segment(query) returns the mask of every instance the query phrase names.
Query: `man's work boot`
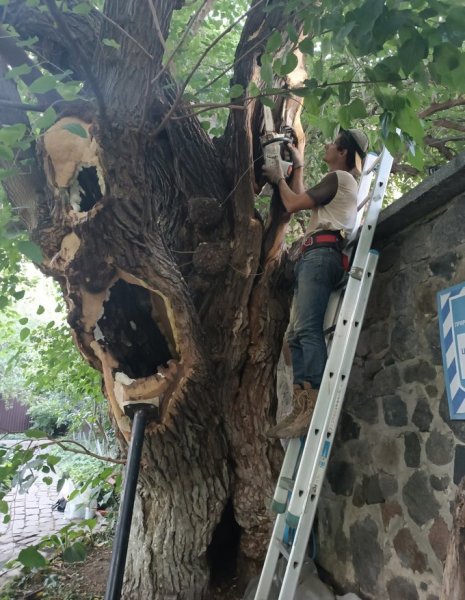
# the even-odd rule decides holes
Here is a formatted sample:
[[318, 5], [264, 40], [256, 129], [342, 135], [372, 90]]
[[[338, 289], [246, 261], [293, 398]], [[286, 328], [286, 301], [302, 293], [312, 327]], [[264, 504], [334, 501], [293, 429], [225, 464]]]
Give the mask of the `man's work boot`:
[[299, 437], [306, 434], [308, 430], [314, 410], [318, 394], [318, 390], [311, 388], [310, 384], [305, 382], [303, 389], [299, 386], [294, 386], [293, 406], [291, 413], [276, 425], [268, 430], [266, 434], [268, 437], [282, 439]]

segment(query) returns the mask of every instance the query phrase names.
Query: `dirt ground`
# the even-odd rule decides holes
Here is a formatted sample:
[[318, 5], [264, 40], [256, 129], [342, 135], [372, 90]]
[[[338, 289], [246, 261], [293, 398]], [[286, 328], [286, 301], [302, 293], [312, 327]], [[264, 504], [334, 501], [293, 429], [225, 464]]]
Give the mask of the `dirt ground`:
[[[46, 577], [25, 580], [22, 585], [18, 582], [15, 586], [0, 590], [0, 600], [100, 600], [104, 598], [111, 555], [111, 546], [103, 546], [92, 549], [84, 562], [71, 564], [62, 564], [48, 573]], [[237, 582], [233, 579], [228, 585], [217, 585], [213, 586], [208, 596], [208, 600], [241, 600]]]

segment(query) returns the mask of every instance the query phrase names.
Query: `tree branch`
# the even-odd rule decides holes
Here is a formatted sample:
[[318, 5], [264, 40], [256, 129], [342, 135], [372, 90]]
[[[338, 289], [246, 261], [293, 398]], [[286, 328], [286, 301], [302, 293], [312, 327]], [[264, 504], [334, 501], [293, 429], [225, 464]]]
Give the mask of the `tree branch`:
[[161, 30], [160, 24], [153, 1], [154, 0], [147, 0], [152, 16], [157, 34], [157, 35], [162, 46], [164, 50], [165, 52], [166, 50], [166, 41]]
[[45, 105], [29, 104], [4, 100], [0, 98], [0, 106], [7, 108], [15, 109], [24, 111], [39, 112], [45, 112], [50, 105]]
[[[111, 457], [103, 456], [94, 453], [89, 450], [84, 446], [76, 441], [67, 439], [58, 441], [59, 440], [53, 440], [49, 438], [49, 445], [57, 444], [61, 448], [66, 451], [72, 452], [76, 454], [80, 454], [87, 455], [93, 458], [106, 462], [117, 464], [126, 464], [126, 459], [116, 459]], [[73, 444], [82, 449], [80, 450], [74, 450], [66, 447], [64, 444]]]
[[182, 34], [181, 39], [168, 58], [165, 64], [159, 72], [151, 82], [152, 84], [156, 82], [164, 72], [166, 72], [170, 65], [176, 54], [182, 46], [186, 38], [190, 31], [193, 31], [194, 25], [197, 21], [199, 16], [202, 12], [206, 5], [210, 5], [212, 2], [212, 0], [204, 0], [202, 4], [197, 11], [191, 18]]
[[148, 52], [137, 40], [115, 21], [102, 12], [101, 13], [102, 18], [115, 27], [125, 36], [135, 44], [149, 59], [153, 60], [153, 55]]
[[[15, 38], [10, 35], [0, 26], [0, 54], [6, 61], [10, 67], [17, 67], [23, 65], [28, 65], [31, 69], [30, 73], [22, 75], [21, 78], [27, 85], [31, 85], [35, 80], [42, 76], [41, 72], [28, 56], [24, 49], [18, 46]], [[39, 93], [34, 94], [39, 101], [43, 101], [49, 105], [56, 101], [62, 99], [56, 90], [51, 90], [47, 92], [39, 94]]]
[[453, 99], [440, 103], [434, 103], [430, 105], [430, 106], [419, 113], [419, 118], [425, 118], [435, 113], [446, 110], [453, 107], [458, 106], [465, 105], [465, 96], [460, 96], [459, 98]]
[[107, 119], [105, 104], [103, 100], [103, 96], [96, 78], [92, 70], [85, 54], [81, 50], [79, 41], [74, 34], [69, 28], [61, 12], [56, 5], [55, 0], [45, 0], [46, 3], [53, 17], [68, 39], [72, 44], [68, 45], [70, 49], [75, 51], [78, 55], [80, 59], [90, 85], [94, 91], [98, 106], [103, 120], [106, 121]]
[[212, 103], [210, 104], [206, 103], [204, 104], [200, 103], [195, 105], [195, 107], [201, 109], [194, 112], [189, 113], [180, 116], [172, 117], [173, 120], [179, 120], [193, 117], [213, 109], [220, 108], [227, 108], [231, 110], [245, 110], [247, 106], [241, 105], [236, 105], [229, 103]]
[[443, 127], [443, 128], [455, 130], [465, 132], [465, 124], [460, 123], [449, 119], [438, 119], [432, 122], [436, 126]]
[[253, 12], [258, 6], [264, 2], [264, 0], [258, 0], [258, 2], [251, 8], [237, 19], [209, 44], [200, 57], [189, 74], [184, 81], [172, 105], [154, 132], [154, 138], [162, 130], [178, 106], [182, 98], [184, 92], [188, 84], [205, 57], [216, 44], [226, 35], [243, 19]]

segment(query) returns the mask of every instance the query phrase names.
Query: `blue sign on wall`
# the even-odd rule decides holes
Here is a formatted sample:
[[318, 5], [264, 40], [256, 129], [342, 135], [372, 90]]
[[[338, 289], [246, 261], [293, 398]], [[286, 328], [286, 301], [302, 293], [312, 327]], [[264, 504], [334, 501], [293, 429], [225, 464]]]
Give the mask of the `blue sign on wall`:
[[450, 418], [457, 420], [465, 420], [465, 282], [451, 288], [441, 291], [437, 294], [439, 321], [445, 381], [449, 404]]

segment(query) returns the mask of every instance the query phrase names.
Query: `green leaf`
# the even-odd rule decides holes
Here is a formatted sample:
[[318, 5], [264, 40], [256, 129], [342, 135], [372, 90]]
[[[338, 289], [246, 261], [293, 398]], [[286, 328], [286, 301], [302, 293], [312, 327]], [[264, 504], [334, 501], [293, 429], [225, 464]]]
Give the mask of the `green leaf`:
[[349, 112], [350, 117], [352, 120], [366, 117], [367, 113], [366, 112], [366, 107], [363, 101], [359, 98], [355, 98], [348, 106]]
[[269, 55], [263, 55], [261, 59], [261, 65], [260, 74], [261, 78], [267, 85], [271, 86], [273, 79], [273, 73], [271, 60]]
[[76, 135], [82, 138], [87, 138], [88, 134], [86, 130], [83, 126], [78, 123], [72, 123], [64, 125], [61, 127], [74, 135]]
[[42, 252], [39, 246], [33, 242], [29, 240], [24, 241], [22, 240], [17, 242], [17, 247], [20, 252], [35, 263], [39, 264], [43, 262], [43, 257]]
[[44, 477], [43, 478], [43, 482], [47, 485], [51, 485], [53, 482], [53, 478], [48, 476]]
[[120, 48], [120, 44], [115, 40], [114, 39], [104, 38], [102, 41], [103, 44], [109, 47], [116, 48], [114, 49], [118, 49]]
[[294, 71], [298, 64], [298, 60], [296, 55], [292, 53], [289, 53], [284, 61], [281, 66], [281, 75], [286, 75]]
[[231, 87], [230, 92], [230, 99], [234, 99], [238, 98], [243, 95], [244, 91], [244, 87], [239, 84], [235, 84]]
[[24, 64], [14, 67], [9, 70], [5, 76], [5, 79], [13, 79], [20, 76], [28, 74], [32, 71], [32, 67], [25, 63]]
[[57, 114], [53, 107], [49, 107], [49, 108], [33, 122], [34, 126], [42, 130], [48, 129], [57, 119]]
[[43, 314], [45, 312], [45, 308], [41, 305], [40, 304], [36, 311], [36, 314], [39, 315]]
[[305, 54], [312, 56], [314, 55], [314, 43], [311, 38], [308, 37], [301, 41], [299, 45], [299, 49]]
[[22, 550], [21, 550], [18, 556], [18, 560], [27, 568], [44, 568], [47, 564], [47, 560], [39, 553], [35, 547], [31, 546]]
[[22, 123], [18, 123], [13, 125], [3, 125], [0, 131], [0, 141], [6, 144], [14, 144], [23, 138], [26, 131], [26, 125]]
[[12, 515], [8, 514], [3, 517], [3, 522], [4, 524], [8, 524], [11, 520], [11, 516]]
[[405, 41], [399, 49], [398, 54], [403, 71], [408, 76], [421, 61], [428, 56], [428, 42], [416, 32], [411, 34], [411, 37]]
[[47, 459], [47, 464], [51, 466], [54, 466], [60, 462], [61, 458], [58, 456], [52, 455], [48, 455], [46, 461]]
[[350, 82], [343, 82], [345, 83], [341, 83], [338, 87], [338, 90], [339, 100], [341, 104], [348, 104], [350, 101], [350, 95], [352, 87], [352, 83]]
[[23, 317], [21, 318], [20, 318], [18, 322], [22, 325], [25, 325], [29, 321], [28, 317]]
[[56, 490], [57, 488], [57, 493], [59, 493], [63, 487], [68, 477], [65, 475], [58, 480]]
[[404, 132], [410, 135], [415, 141], [420, 142], [423, 140], [424, 134], [424, 130], [420, 120], [415, 112], [410, 107], [406, 106], [400, 111], [395, 113], [394, 118], [395, 124]]
[[249, 85], [248, 92], [248, 96], [251, 97], [255, 97], [260, 95], [260, 89], [256, 84], [255, 82], [251, 81]]
[[8, 161], [13, 161], [14, 159], [14, 153], [13, 151], [10, 147], [0, 143], [0, 158], [4, 159]]
[[277, 51], [280, 47], [282, 44], [282, 34], [278, 31], [274, 31], [269, 38], [266, 45], [265, 51], [269, 53], [273, 53]]
[[63, 556], [64, 561], [70, 563], [79, 562], [84, 561], [87, 555], [87, 550], [85, 546], [80, 542], [76, 542], [70, 546], [64, 551]]
[[84, 2], [81, 2], [72, 8], [72, 12], [76, 14], [84, 15], [88, 15], [92, 10], [92, 6]]
[[28, 38], [27, 39], [16, 42], [16, 45], [20, 47], [31, 47], [39, 41], [39, 40], [38, 36], [32, 36]]
[[0, 513], [7, 514], [8, 512], [8, 503], [4, 500], [0, 500]]
[[273, 109], [275, 106], [273, 101], [271, 98], [264, 96], [266, 97], [260, 97], [260, 100], [263, 105]]
[[29, 92], [36, 94], [45, 93], [53, 89], [56, 89], [57, 85], [57, 81], [55, 77], [51, 75], [44, 75], [37, 78], [33, 83], [29, 85]]
[[26, 327], [24, 327], [20, 332], [20, 340], [23, 341], [30, 335], [30, 329]]
[[26, 438], [27, 437], [33, 439], [47, 438], [47, 436], [46, 432], [36, 429], [30, 429], [25, 431]]

